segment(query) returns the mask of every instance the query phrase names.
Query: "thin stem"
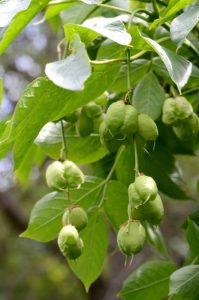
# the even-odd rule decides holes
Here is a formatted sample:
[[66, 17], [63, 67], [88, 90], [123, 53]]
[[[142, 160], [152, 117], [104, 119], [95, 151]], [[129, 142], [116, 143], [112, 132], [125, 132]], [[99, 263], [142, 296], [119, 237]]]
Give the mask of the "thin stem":
[[126, 50], [127, 64], [127, 82], [128, 92], [130, 95], [131, 91], [131, 60], [130, 53], [130, 49], [128, 49]]
[[67, 148], [65, 136], [64, 125], [63, 120], [60, 121], [61, 125], [62, 139], [62, 147], [60, 153], [60, 158], [61, 160], [65, 160], [67, 156]]
[[119, 150], [115, 160], [112, 167], [105, 180], [105, 183], [103, 187], [102, 188], [100, 195], [100, 200], [98, 206], [99, 207], [101, 207], [104, 201], [106, 191], [107, 187], [107, 184], [111, 178], [115, 170], [117, 164], [121, 156], [125, 149], [125, 148], [124, 144]]
[[139, 174], [139, 162], [138, 157], [137, 142], [135, 138], [134, 139], [134, 150], [135, 164], [135, 179]]
[[117, 11], [123, 12], [124, 13], [131, 14], [131, 11], [118, 7], [106, 4], [97, 4], [98, 7], [107, 8]]
[[152, 0], [153, 9], [155, 13], [159, 16], [159, 10], [156, 0]]

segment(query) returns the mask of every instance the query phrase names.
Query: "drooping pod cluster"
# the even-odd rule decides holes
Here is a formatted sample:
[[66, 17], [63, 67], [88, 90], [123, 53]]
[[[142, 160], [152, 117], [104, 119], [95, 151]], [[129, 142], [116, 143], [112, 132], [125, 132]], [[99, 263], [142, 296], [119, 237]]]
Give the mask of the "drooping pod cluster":
[[63, 227], [59, 233], [58, 238], [58, 244], [59, 248], [63, 255], [69, 259], [76, 259], [82, 254], [84, 246], [83, 240], [79, 237], [79, 232], [87, 226], [88, 220], [87, 214], [84, 210], [84, 209], [78, 206], [73, 206], [66, 209], [66, 210], [63, 215], [62, 219]]
[[175, 134], [180, 140], [184, 141], [188, 141], [192, 142], [196, 139], [199, 134], [199, 117], [194, 113], [192, 105], [188, 102], [186, 98], [181, 96], [179, 96], [175, 98], [170, 98], [166, 99], [163, 106], [163, 110], [162, 121], [167, 125], [172, 127]]
[[158, 225], [160, 222], [164, 214], [164, 209], [162, 201], [158, 193], [157, 185], [151, 176], [141, 175], [136, 177], [135, 181], [129, 185], [128, 191], [129, 201], [128, 208], [128, 212], [129, 220], [125, 224], [121, 225], [120, 229], [118, 233], [117, 240], [119, 248], [125, 255], [130, 256], [137, 253], [143, 248], [146, 236], [145, 228], [142, 224], [143, 221], [146, 221], [153, 225]]
[[[86, 227], [88, 220], [86, 212], [82, 208], [78, 206], [73, 206], [68, 208], [67, 208], [63, 215], [62, 219], [63, 227], [59, 233], [58, 238], [58, 245], [60, 250], [64, 256], [70, 259], [75, 259], [81, 255], [83, 250], [84, 246], [83, 240], [79, 236], [79, 231]], [[67, 190], [71, 188], [79, 188], [84, 181], [84, 175], [78, 166], [71, 161], [67, 160], [63, 162], [56, 161], [49, 165], [46, 171], [46, 180], [49, 187], [54, 190], [59, 191], [63, 191]]]
[[158, 134], [158, 130], [156, 125], [154, 121], [146, 114], [138, 113], [134, 106], [124, 103], [121, 99], [111, 104], [108, 109], [103, 122], [101, 124], [99, 129], [100, 137], [102, 143], [110, 152], [114, 152], [118, 149], [120, 145], [125, 144], [131, 144], [135, 135], [138, 135], [146, 141], [153, 141], [157, 138]]

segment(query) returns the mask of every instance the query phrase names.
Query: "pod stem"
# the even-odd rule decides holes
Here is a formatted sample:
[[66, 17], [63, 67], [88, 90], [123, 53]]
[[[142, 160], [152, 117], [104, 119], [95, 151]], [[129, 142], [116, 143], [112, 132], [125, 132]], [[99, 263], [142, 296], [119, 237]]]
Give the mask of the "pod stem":
[[64, 124], [63, 120], [60, 121], [61, 125], [62, 141], [62, 147], [60, 153], [60, 160], [64, 161], [66, 159], [67, 155], [67, 146], [65, 136]]
[[125, 150], [125, 146], [124, 145], [122, 146], [121, 147], [118, 152], [115, 160], [112, 167], [105, 180], [100, 193], [100, 197], [98, 207], [101, 207], [104, 201], [106, 191], [107, 187], [107, 184], [111, 178], [115, 170], [117, 164], [120, 158], [120, 157], [124, 151]]
[[138, 175], [139, 177], [139, 164], [138, 155], [137, 142], [135, 138], [134, 139], [134, 148], [135, 162], [135, 169], [134, 167], [135, 173], [135, 179]]

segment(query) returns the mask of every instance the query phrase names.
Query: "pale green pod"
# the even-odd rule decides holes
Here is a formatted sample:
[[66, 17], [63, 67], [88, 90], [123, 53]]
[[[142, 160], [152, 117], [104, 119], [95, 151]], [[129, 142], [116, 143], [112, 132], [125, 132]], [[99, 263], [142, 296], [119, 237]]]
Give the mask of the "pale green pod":
[[93, 102], [89, 102], [85, 107], [84, 105], [84, 110], [87, 116], [92, 119], [99, 117], [102, 113], [102, 109], [101, 106], [92, 101]]
[[132, 219], [137, 220], [143, 221], [147, 221], [151, 224], [154, 225], [158, 225], [162, 219], [164, 215], [164, 209], [162, 201], [159, 195], [157, 195], [155, 199], [151, 201], [149, 201], [143, 205], [139, 206], [137, 209], [134, 207], [129, 207], [129, 212], [131, 215]]
[[80, 168], [74, 163], [71, 161], [67, 160], [63, 162], [64, 170], [64, 177], [66, 178], [68, 187], [71, 188], [79, 188], [84, 181], [85, 180], [84, 175]]
[[136, 208], [143, 204], [144, 203], [144, 199], [142, 199], [138, 193], [135, 188], [135, 183], [131, 183], [128, 188], [128, 193], [129, 201], [131, 205], [131, 206]]
[[185, 97], [180, 96], [175, 98], [170, 98], [166, 99], [163, 106], [163, 110], [162, 121], [167, 125], [173, 126], [179, 124], [179, 122], [184, 120], [188, 118], [192, 115], [193, 111], [193, 109], [191, 105], [186, 99]]
[[66, 224], [70, 224], [74, 226], [79, 231], [83, 229], [87, 226], [88, 222], [88, 219], [87, 214], [84, 209], [78, 206], [74, 207], [72, 207], [66, 210], [62, 218], [62, 221], [64, 225]]
[[156, 124], [152, 119], [152, 118], [145, 114], [140, 114], [138, 117], [138, 133], [144, 140], [149, 141], [153, 141], [157, 139], [158, 135], [158, 129]]
[[125, 105], [126, 110], [125, 113], [122, 127], [120, 129], [120, 133], [121, 133], [125, 136], [129, 135], [133, 135], [137, 130], [138, 126], [138, 117], [137, 110], [131, 105]]
[[141, 176], [136, 177], [134, 184], [135, 185], [135, 189], [139, 196], [143, 199], [143, 203], [147, 202], [148, 201], [153, 200], [156, 198], [158, 191], [156, 183], [152, 177], [144, 175], [139, 175]]
[[73, 226], [69, 224], [64, 226], [59, 233], [58, 238], [58, 245], [62, 253], [66, 252], [65, 251], [66, 245], [72, 245], [76, 244], [77, 240], [79, 239], [79, 235], [77, 229]]
[[67, 181], [64, 175], [64, 167], [62, 162], [56, 161], [49, 165], [46, 171], [46, 177], [47, 185], [52, 189], [60, 191], [66, 189], [68, 185]]
[[124, 102], [120, 100], [111, 104], [108, 109], [106, 114], [106, 118], [105, 120], [107, 128], [108, 128], [113, 136], [117, 135], [119, 133], [120, 129], [122, 126], [124, 121], [126, 110], [126, 108]]
[[77, 130], [80, 136], [83, 137], [89, 136], [92, 132], [93, 134], [93, 129], [94, 125], [93, 123], [93, 119], [89, 118], [86, 113], [84, 109], [85, 108], [83, 108], [80, 113], [79, 118], [77, 122]]
[[84, 246], [83, 240], [80, 237], [77, 241], [77, 243], [73, 245], [69, 245], [71, 246], [66, 245], [65, 254], [65, 255], [68, 259], [73, 260], [77, 259], [82, 254]]
[[109, 95], [108, 92], [105, 91], [105, 92], [94, 100], [95, 103], [99, 105], [104, 106], [108, 103], [109, 99]]
[[118, 246], [122, 253], [128, 256], [131, 256], [141, 251], [142, 247], [143, 248], [146, 237], [146, 234], [145, 229], [142, 224], [138, 221], [128, 221], [127, 223], [121, 226], [118, 232], [117, 236], [117, 240]]
[[194, 142], [194, 141], [197, 137], [199, 133], [199, 120], [198, 116], [194, 113], [193, 113], [190, 118], [187, 119], [182, 122], [176, 126], [173, 127], [173, 130], [177, 137], [181, 140], [187, 142]]

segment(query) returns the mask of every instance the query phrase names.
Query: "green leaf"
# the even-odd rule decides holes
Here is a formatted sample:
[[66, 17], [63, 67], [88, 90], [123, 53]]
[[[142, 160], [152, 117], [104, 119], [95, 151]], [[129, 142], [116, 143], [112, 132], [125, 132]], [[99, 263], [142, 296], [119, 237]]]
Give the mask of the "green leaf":
[[[34, 141], [42, 127], [49, 121], [58, 120], [66, 115], [71, 113], [79, 107], [91, 101], [102, 94], [112, 82], [117, 74], [120, 64], [115, 64], [111, 65], [101, 65], [95, 66], [92, 75], [85, 84], [85, 89], [80, 92], [74, 92], [66, 90], [56, 86], [52, 82], [45, 78], [39, 78], [35, 80], [27, 87], [16, 106], [13, 118], [12, 128], [9, 141], [15, 141], [14, 148], [14, 157], [15, 169], [17, 169], [23, 161], [29, 148]], [[0, 153], [1, 151], [1, 144], [0, 146]]]
[[135, 165], [134, 152], [134, 147], [132, 146], [127, 146], [123, 153], [120, 157], [116, 166], [115, 172], [116, 172], [117, 179], [122, 183], [127, 186], [134, 181], [134, 169]]
[[95, 39], [100, 35], [94, 31], [90, 29], [77, 24], [66, 24], [64, 27], [64, 29], [67, 40], [70, 40], [71, 38], [74, 34], [78, 34], [79, 35], [81, 40], [86, 46], [86, 47]]
[[183, 57], [176, 54], [170, 50], [161, 46], [155, 41], [149, 38], [145, 37], [142, 38], [154, 49], [154, 50], [160, 57], [164, 64], [167, 69], [170, 76], [173, 81], [177, 86], [179, 91], [181, 92], [182, 87], [186, 84], [191, 74], [192, 70], [192, 63], [187, 60]]
[[124, 53], [124, 47], [121, 45], [117, 44], [114, 42], [110, 40], [105, 40], [101, 45], [97, 53], [97, 58], [98, 60], [114, 58], [120, 57], [125, 58]]
[[74, 5], [74, 3], [64, 3], [62, 4], [57, 4], [49, 6], [46, 11], [44, 16], [46, 20], [48, 20], [54, 17], [61, 12], [61, 11], [66, 9]]
[[89, 28], [105, 37], [106, 37], [114, 41], [119, 44], [124, 45], [129, 45], [131, 41], [131, 36], [127, 32], [125, 27], [122, 21], [117, 17], [111, 18], [100, 17], [96, 17], [91, 19], [86, 20], [83, 24], [83, 26]]
[[78, 258], [74, 261], [70, 260], [68, 262], [72, 270], [76, 275], [83, 283], [87, 292], [91, 284], [98, 278], [102, 271], [104, 263], [105, 258], [107, 253], [108, 243], [108, 236], [107, 227], [104, 220], [102, 214], [97, 210], [93, 210], [89, 215], [88, 226], [82, 231], [81, 236], [84, 242], [84, 247], [83, 254]]
[[190, 219], [188, 219], [187, 222], [186, 233], [187, 241], [188, 241], [191, 252], [194, 256], [199, 256], [199, 227], [195, 222]]
[[169, 258], [169, 254], [166, 243], [165, 242], [163, 235], [158, 226], [154, 226], [148, 223], [146, 223], [146, 227], [145, 227], [147, 235], [147, 239], [148, 243], [152, 245], [160, 254], [168, 258]]
[[[82, 137], [78, 135], [71, 135], [66, 133], [65, 137], [66, 139], [68, 153], [67, 154], [69, 159], [79, 164], [88, 164], [97, 161], [105, 156], [108, 152], [101, 144], [99, 136], [94, 136], [96, 135], [86, 137]], [[41, 147], [50, 157], [54, 159], [58, 159], [60, 154], [60, 150], [62, 146], [62, 135], [60, 123], [56, 123], [48, 123], [43, 127], [35, 141], [35, 143]]]
[[[148, 60], [144, 59], [139, 59], [132, 62], [131, 61], [130, 67], [130, 71], [131, 87], [133, 88], [138, 82], [142, 80], [143, 76], [144, 77], [148, 70], [150, 62]], [[123, 64], [118, 75], [116, 79], [111, 86], [111, 90], [112, 90], [118, 93], [125, 92], [126, 92], [128, 88], [127, 85], [127, 75], [126, 77], [127, 72], [127, 68], [126, 63], [124, 66]]]
[[107, 215], [113, 227], [117, 230], [119, 229], [120, 225], [124, 223], [128, 218], [127, 212], [128, 202], [128, 192], [127, 187], [118, 181], [110, 181], [107, 185], [107, 187], [105, 195], [104, 208]]
[[88, 5], [84, 3], [80, 2], [76, 4], [61, 12], [60, 16], [61, 16], [62, 23], [65, 24], [69, 23], [80, 24], [86, 20], [89, 14], [89, 17], [92, 17], [94, 12], [94, 16], [95, 16], [97, 12], [94, 10], [95, 6], [93, 5]]
[[46, 195], [40, 200], [36, 204], [33, 208], [31, 212], [30, 219], [28, 227], [25, 232], [24, 231], [19, 237], [24, 237], [43, 242], [47, 242], [56, 238], [62, 226], [61, 219], [65, 209], [68, 206], [72, 203], [78, 203], [85, 208], [87, 208], [92, 205], [95, 201], [99, 193], [99, 192], [101, 180], [97, 178], [93, 177], [88, 177], [84, 183], [79, 190], [70, 190], [70, 201], [68, 200], [67, 193], [62, 192], [62, 193], [53, 192]]
[[123, 286], [119, 294], [123, 299], [128, 300], [157, 300], [161, 300], [168, 295], [169, 289], [169, 277], [171, 273], [175, 270], [175, 266], [171, 262], [154, 260], [155, 261], [150, 261], [144, 264], [140, 267], [134, 272], [124, 281]]
[[195, 300], [199, 299], [199, 288], [198, 290], [199, 282], [199, 265], [190, 265], [179, 269], [172, 274], [170, 278], [170, 295], [176, 294], [187, 300]]
[[87, 53], [85, 49], [85, 45], [81, 41], [78, 35], [75, 34], [74, 41], [71, 46], [72, 48], [72, 52], [66, 59], [46, 64], [45, 72], [49, 79], [58, 86], [69, 90], [76, 91], [80, 91], [84, 89], [84, 84], [86, 80], [90, 77], [91, 73], [91, 67]]
[[158, 119], [161, 114], [163, 104], [165, 97], [163, 90], [158, 81], [157, 77], [151, 72], [147, 73], [149, 74], [146, 74], [136, 87], [134, 91], [133, 98], [133, 103], [136, 108], [140, 113], [144, 113], [150, 116], [154, 120]]
[[87, 4], [98, 4], [103, 0], [80, 0], [83, 2]]
[[187, 5], [194, 1], [192, 0], [170, 0], [169, 3], [169, 5], [162, 11], [161, 16], [160, 18], [156, 20], [152, 23], [151, 28], [153, 28], [160, 24], [162, 24], [168, 20], [175, 14], [182, 9]]
[[21, 11], [27, 9], [30, 3], [30, 0], [9, 0], [5, 0], [0, 2], [0, 27], [4, 27], [8, 26], [11, 21], [16, 14]]
[[3, 96], [3, 80], [4, 79], [0, 78], [0, 110], [1, 112], [1, 107]]
[[143, 151], [139, 160], [140, 162], [140, 171], [145, 173], [145, 174], [153, 177], [157, 184], [159, 189], [164, 193], [169, 196], [175, 199], [188, 200], [188, 197], [182, 188], [184, 185], [181, 175], [181, 170], [177, 168], [175, 158], [166, 146], [157, 141], [156, 146], [154, 152], [151, 144], [150, 151], [148, 148], [149, 154]]
[[15, 38], [24, 28], [44, 7], [48, 4], [49, 0], [39, 0], [41, 1], [36, 0], [32, 0], [27, 10], [19, 12], [13, 19], [8, 28], [4, 34], [3, 37], [0, 42], [0, 56], [12, 42]]
[[194, 6], [190, 8], [186, 11], [174, 19], [171, 24], [170, 29], [171, 34], [171, 38], [174, 42], [178, 44], [178, 48], [182, 45], [185, 39], [191, 30], [195, 27], [199, 20], [199, 5], [194, 5]]

